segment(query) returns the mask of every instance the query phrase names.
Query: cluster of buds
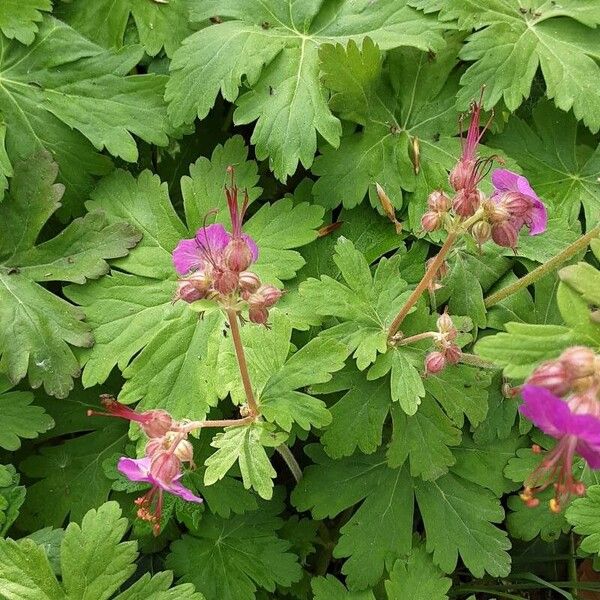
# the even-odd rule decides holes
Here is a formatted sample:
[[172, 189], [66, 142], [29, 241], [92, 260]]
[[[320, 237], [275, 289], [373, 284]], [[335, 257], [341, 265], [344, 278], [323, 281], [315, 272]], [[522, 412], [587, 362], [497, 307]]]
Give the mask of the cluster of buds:
[[183, 465], [187, 462], [189, 467], [195, 468], [193, 460], [193, 446], [187, 439], [189, 429], [184, 422], [177, 422], [164, 410], [153, 410], [138, 412], [120, 403], [111, 395], [101, 395], [101, 401], [107, 412], [105, 413], [89, 410], [88, 415], [117, 417], [137, 423], [149, 438], [142, 458], [138, 459], [123, 457], [118, 460], [118, 470], [133, 482], [149, 483], [151, 487], [148, 492], [135, 500], [138, 518], [151, 523], [154, 536], [160, 533], [163, 502], [163, 493], [167, 492], [178, 496], [187, 501], [201, 503], [203, 500], [181, 484], [180, 480], [183, 474]]
[[442, 191], [433, 191], [428, 198], [428, 210], [421, 219], [421, 226], [424, 231], [431, 232], [441, 229], [452, 231], [468, 231], [479, 246], [491, 239], [499, 246], [516, 249], [519, 232], [524, 226], [528, 227], [530, 235], [536, 235], [545, 231], [547, 223], [547, 215], [545, 206], [531, 187], [526, 178], [505, 169], [495, 169], [492, 173], [493, 192], [488, 198], [478, 186], [491, 168], [496, 157], [479, 158], [477, 154], [478, 146], [489, 122], [480, 130], [481, 103], [474, 102], [471, 107], [471, 119], [466, 139], [461, 138], [462, 144], [462, 153], [457, 163], [450, 173], [449, 182], [456, 195], [451, 199]]
[[[555, 492], [548, 505], [553, 512], [559, 512], [571, 496], [582, 496], [585, 492], [585, 484], [573, 478], [572, 465], [575, 454], [581, 455], [592, 469], [600, 469], [600, 357], [592, 349], [585, 347], [573, 347], [564, 351], [558, 359], [544, 363], [535, 369], [521, 390], [524, 401], [519, 411], [545, 433], [559, 440], [554, 448], [546, 454], [537, 469], [526, 479], [521, 497], [528, 507], [539, 506], [538, 494], [553, 484]], [[541, 448], [534, 444], [533, 451], [542, 454]]]
[[446, 311], [437, 320], [437, 332], [434, 332], [433, 339], [437, 349], [427, 354], [425, 361], [425, 375], [439, 373], [448, 365], [457, 364], [460, 360], [462, 352], [458, 345], [454, 343], [459, 333]]
[[250, 236], [242, 232], [242, 224], [249, 202], [248, 195], [245, 191], [241, 207], [238, 200], [239, 190], [233, 180], [233, 167], [227, 167], [232, 179], [230, 186], [224, 186], [232, 228], [231, 234], [220, 224], [214, 224], [200, 228], [193, 239], [182, 239], [173, 252], [173, 260], [176, 271], [180, 275], [175, 300], [180, 300], [190, 303], [205, 299], [216, 301], [225, 308], [247, 308], [251, 322], [266, 324], [268, 317], [268, 309], [272, 307], [283, 293], [273, 286], [263, 285], [258, 276], [248, 269], [258, 258], [258, 247]]

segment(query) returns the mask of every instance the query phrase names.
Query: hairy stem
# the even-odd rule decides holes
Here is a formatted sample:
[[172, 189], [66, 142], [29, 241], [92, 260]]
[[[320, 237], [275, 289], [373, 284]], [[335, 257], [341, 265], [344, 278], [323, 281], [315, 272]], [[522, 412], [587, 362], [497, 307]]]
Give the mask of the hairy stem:
[[240, 332], [237, 312], [232, 309], [228, 309], [227, 314], [236, 355], [242, 380], [250, 415], [248, 416], [256, 417], [259, 413], [259, 409], [253, 391]]
[[238, 419], [213, 420], [201, 421], [192, 421], [185, 424], [184, 428], [187, 433], [195, 430], [204, 428], [237, 427], [249, 424], [255, 420], [255, 416], [248, 416]]
[[469, 365], [486, 369], [500, 369], [497, 365], [490, 361], [485, 360], [476, 355], [467, 353], [461, 353], [460, 362]]
[[561, 252], [520, 279], [485, 298], [484, 302], [486, 309], [498, 303], [509, 296], [530, 285], [542, 277], [556, 269], [562, 264], [587, 247], [591, 240], [592, 240], [600, 235], [600, 225], [598, 225], [566, 248]]
[[396, 344], [396, 346], [402, 346], [407, 345], [421, 341], [425, 339], [431, 338], [435, 338], [436, 336], [441, 335], [437, 332], [430, 331], [424, 332], [411, 336], [405, 338], [401, 338]]
[[302, 476], [302, 471], [299, 465], [288, 446], [286, 444], [282, 444], [276, 447], [276, 450], [280, 455], [286, 464], [289, 468], [297, 484], [301, 480]]
[[458, 233], [453, 231], [449, 233], [444, 243], [426, 271], [423, 277], [411, 294], [393, 321], [388, 332], [388, 340], [391, 341], [394, 336], [398, 331], [403, 321], [411, 309], [418, 301], [422, 295], [428, 288], [436, 276], [446, 257], [453, 245], [457, 237]]

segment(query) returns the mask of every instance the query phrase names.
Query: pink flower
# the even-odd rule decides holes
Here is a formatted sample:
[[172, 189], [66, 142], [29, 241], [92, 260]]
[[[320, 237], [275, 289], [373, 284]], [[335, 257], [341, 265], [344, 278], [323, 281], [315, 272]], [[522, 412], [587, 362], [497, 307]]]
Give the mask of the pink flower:
[[155, 458], [147, 457], [140, 459], [133, 459], [125, 457], [120, 458], [118, 462], [118, 470], [131, 481], [149, 483], [152, 487], [145, 495], [138, 498], [135, 502], [138, 507], [138, 517], [153, 524], [153, 531], [156, 536], [160, 531], [160, 524], [163, 502], [163, 492], [167, 492], [180, 497], [189, 502], [202, 503], [203, 499], [193, 494], [194, 493], [179, 482], [182, 476], [179, 459], [171, 453], [164, 453]]
[[582, 456], [592, 469], [600, 469], [600, 403], [597, 398], [597, 390], [593, 388], [582, 394], [572, 396], [564, 400], [545, 388], [526, 384], [522, 389], [523, 402], [519, 411], [545, 433], [559, 440], [556, 446], [545, 457], [539, 466], [525, 482], [525, 487], [521, 496], [528, 505], [535, 506], [540, 502], [534, 496], [554, 483], [556, 493], [549, 507], [555, 512], [560, 511], [563, 504], [573, 495], [582, 495], [585, 491], [585, 487], [581, 482], [574, 480], [572, 473], [572, 463], [576, 453]]
[[219, 264], [222, 260], [222, 254], [224, 249], [230, 241], [231, 236], [221, 224], [213, 224], [206, 227], [200, 228], [193, 239], [184, 239], [179, 242], [172, 255], [175, 268], [178, 274], [185, 275], [189, 273], [198, 271], [203, 272], [212, 265]]
[[492, 182], [494, 189], [491, 199], [498, 205], [506, 209], [510, 220], [517, 230], [526, 225], [529, 229], [530, 235], [537, 235], [544, 232], [547, 227], [547, 211], [545, 206], [531, 187], [526, 178], [506, 169], [495, 169], [492, 174]]

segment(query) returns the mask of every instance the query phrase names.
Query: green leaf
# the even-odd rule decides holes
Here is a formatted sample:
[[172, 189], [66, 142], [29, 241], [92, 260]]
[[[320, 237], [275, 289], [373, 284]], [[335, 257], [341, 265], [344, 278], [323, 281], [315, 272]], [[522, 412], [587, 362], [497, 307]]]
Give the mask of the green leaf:
[[87, 195], [93, 184], [93, 176], [104, 174], [110, 169], [110, 161], [96, 152], [105, 148], [110, 153], [130, 162], [138, 161], [138, 152], [134, 135], [152, 144], [167, 145], [169, 129], [163, 99], [164, 77], [156, 75], [127, 75], [142, 57], [142, 48], [130, 47], [118, 53], [108, 52], [89, 41], [63, 23], [50, 17], [45, 17], [36, 38], [29, 47], [5, 40], [0, 65], [3, 77], [0, 93], [0, 111], [7, 126], [6, 151], [12, 163], [44, 150], [52, 152], [59, 166], [59, 180], [67, 185], [67, 210], [81, 212], [74, 202]]
[[193, 583], [205, 596], [207, 600], [254, 600], [257, 588], [263, 588], [273, 593], [277, 584], [286, 587], [300, 579], [301, 571], [295, 555], [289, 552], [290, 544], [279, 537], [277, 533], [283, 525], [283, 521], [275, 515], [283, 509], [278, 501], [272, 501], [255, 511], [226, 520], [210, 515], [205, 515], [198, 530], [174, 542], [166, 564], [184, 581]]
[[43, 153], [17, 165], [9, 196], [4, 206], [3, 220], [0, 226], [0, 327], [4, 333], [0, 346], [0, 370], [7, 374], [12, 383], [16, 383], [28, 374], [30, 385], [35, 388], [43, 384], [47, 393], [64, 398], [73, 387], [72, 379], [79, 374], [79, 365], [71, 347], [90, 347], [93, 341], [89, 326], [83, 322], [84, 312], [37, 283], [45, 281], [72, 281], [81, 283], [90, 278], [98, 278], [109, 269], [106, 259], [125, 256], [141, 237], [130, 225], [120, 222], [109, 224], [103, 214], [91, 213], [72, 222], [56, 237], [39, 245], [35, 243], [45, 223], [60, 205], [63, 186], [54, 183], [58, 168], [48, 153]]
[[254, 488], [263, 499], [270, 499], [273, 494], [273, 478], [277, 475], [264, 448], [278, 446], [286, 439], [285, 434], [274, 434], [271, 429], [264, 424], [258, 423], [253, 423], [247, 426], [227, 428], [223, 433], [216, 434], [211, 444], [217, 451], [205, 461], [206, 469], [204, 477], [204, 485], [210, 485], [223, 478], [235, 463], [239, 464], [245, 489]]
[[341, 529], [341, 538], [334, 550], [334, 557], [347, 559], [342, 568], [350, 589], [362, 589], [377, 582], [383, 572], [386, 557], [390, 554], [406, 554], [411, 547], [413, 498], [411, 480], [405, 469], [394, 470], [387, 468], [385, 458], [379, 453], [369, 456], [359, 455], [337, 461], [327, 458], [319, 447], [309, 447], [309, 454], [317, 464], [305, 469], [303, 478], [292, 494], [292, 503], [300, 510], [310, 509], [315, 519], [333, 517], [357, 503], [362, 502], [351, 518]]
[[105, 48], [119, 48], [123, 47], [128, 19], [132, 14], [138, 33], [140, 42], [149, 56], [156, 56], [163, 48], [169, 58], [181, 44], [182, 40], [194, 31], [189, 21], [189, 0], [170, 0], [166, 3], [142, 0], [101, 0], [91, 3], [81, 0], [75, 0], [71, 2], [59, 5], [55, 11], [56, 16], [66, 22], [85, 36]]
[[581, 295], [581, 296], [588, 304], [593, 305], [600, 306], [600, 272], [588, 263], [580, 262], [580, 263], [562, 268], [559, 272], [559, 276], [562, 281]]
[[405, 352], [400, 349], [392, 353], [391, 376], [391, 386], [392, 400], [399, 403], [403, 411], [408, 415], [414, 415], [421, 403], [422, 399], [425, 395], [425, 390], [420, 372], [413, 364]]
[[[86, 387], [103, 382], [117, 364], [127, 380], [119, 396], [119, 400], [129, 403], [141, 400], [140, 409], [164, 408], [178, 418], [202, 419], [217, 400], [215, 389], [215, 364], [211, 364], [210, 348], [218, 347], [223, 334], [224, 321], [217, 312], [202, 319], [182, 302], [173, 304], [177, 278], [172, 262], [171, 253], [181, 238], [191, 238], [204, 220], [226, 222], [228, 213], [222, 187], [226, 180], [226, 165], [235, 166], [238, 186], [248, 188], [251, 199], [258, 197], [256, 163], [247, 160], [247, 150], [241, 137], [236, 136], [214, 150], [211, 160], [201, 158], [191, 167], [190, 176], [182, 179], [185, 212], [190, 226], [189, 230], [180, 220], [170, 202], [166, 185], [146, 170], [136, 179], [128, 173], [119, 170], [102, 181], [92, 196], [90, 208], [104, 211], [110, 222], [129, 220], [145, 234], [141, 243], [127, 258], [114, 262], [120, 270], [94, 284], [67, 288], [64, 293], [84, 307], [96, 340], [95, 346], [81, 358], [84, 363], [83, 382]], [[314, 240], [323, 215], [322, 208], [285, 199], [270, 205], [265, 203], [248, 221], [244, 228], [256, 241], [260, 249], [259, 261], [252, 267], [265, 282], [273, 283], [293, 277], [305, 262], [295, 248]], [[213, 208], [220, 210], [216, 216], [206, 214]]]
[[151, 576], [147, 572], [128, 589], [114, 596], [136, 569], [137, 545], [135, 541], [121, 542], [128, 527], [127, 519], [121, 518], [121, 510], [116, 502], [107, 502], [96, 510], [92, 509], [83, 517], [82, 524], [70, 523], [62, 537], [60, 562], [61, 584], [57, 581], [45, 550], [31, 538], [23, 538], [17, 542], [12, 540], [0, 540], [0, 588], [7, 600], [92, 600], [169, 600], [203, 600], [203, 596], [195, 591], [191, 585], [185, 584], [171, 588], [172, 576], [168, 571]]
[[568, 532], [570, 528], [563, 512], [555, 513], [549, 509], [548, 503], [554, 494], [554, 489], [549, 489], [539, 494], [540, 505], [531, 508], [525, 504], [518, 495], [511, 496], [508, 500], [508, 507], [511, 511], [507, 514], [506, 525], [511, 536], [522, 540], [529, 541], [539, 537], [546, 542], [554, 542], [564, 533]]
[[517, 0], [505, 0], [482, 4], [471, 0], [466, 2], [452, 0], [439, 6], [442, 20], [458, 20], [458, 26], [463, 29], [475, 29], [461, 53], [461, 59], [474, 62], [461, 78], [462, 88], [457, 101], [465, 107], [473, 97], [478, 97], [482, 88], [485, 108], [490, 108], [502, 100], [510, 111], [514, 111], [528, 97], [536, 71], [540, 66], [545, 82], [547, 96], [553, 99], [557, 107], [564, 111], [573, 109], [574, 115], [594, 131], [600, 128], [598, 97], [589, 83], [600, 77], [600, 68], [596, 62], [600, 53], [600, 44], [594, 28], [600, 23], [600, 13], [593, 3], [572, 2], [555, 5], [537, 1], [524, 8]]
[[[359, 42], [369, 36], [384, 49], [402, 46], [415, 46], [425, 50], [443, 45], [437, 22], [415, 11], [397, 0], [388, 0], [360, 8], [345, 4], [336, 8], [332, 19], [332, 8], [313, 2], [288, 9], [271, 0], [265, 3], [247, 3], [242, 0], [210, 1], [192, 8], [192, 16], [200, 22], [216, 14], [232, 19], [205, 28], [187, 38], [175, 54], [171, 66], [172, 76], [167, 88], [170, 114], [175, 124], [193, 121], [195, 117], [204, 118], [214, 103], [219, 91], [227, 101], [237, 101], [238, 107], [234, 114], [235, 124], [246, 124], [258, 120], [252, 138], [259, 161], [268, 157], [276, 176], [282, 180], [296, 171], [299, 161], [306, 168], [310, 167], [317, 148], [317, 132], [334, 147], [340, 142], [341, 126], [328, 107], [325, 94], [319, 83], [319, 48], [324, 43], [347, 43], [350, 39]], [[248, 81], [250, 89], [238, 97], [242, 80]]]
[[477, 278], [473, 278], [473, 273], [466, 261], [461, 254], [457, 254], [456, 259], [447, 278], [443, 279], [447, 290], [445, 290], [449, 295], [448, 307], [451, 314], [461, 315], [465, 315], [470, 317], [475, 325], [482, 328], [486, 326], [486, 310], [483, 299], [483, 291], [480, 283]]
[[593, 554], [600, 554], [600, 534], [598, 514], [600, 514], [600, 485], [594, 485], [587, 489], [585, 497], [575, 499], [566, 510], [566, 519], [574, 528], [575, 533], [584, 536], [581, 542], [580, 548], [585, 552]]
[[10, 451], [16, 450], [21, 446], [20, 438], [32, 439], [53, 427], [54, 423], [53, 419], [47, 415], [42, 407], [32, 405], [34, 395], [28, 392], [12, 391], [3, 391], [11, 386], [5, 384], [0, 377], [0, 418], [2, 425], [0, 432], [0, 447]]
[[348, 591], [342, 583], [332, 575], [328, 575], [324, 577], [314, 577], [311, 581], [311, 586], [314, 596], [314, 600], [375, 600], [375, 597], [371, 591], [358, 591], [356, 592]]
[[19, 485], [20, 477], [15, 468], [11, 465], [0, 465], [0, 539], [4, 536], [18, 517], [20, 508], [25, 500], [26, 494], [26, 489], [24, 485]]
[[385, 583], [385, 588], [389, 599], [409, 598], [413, 600], [447, 600], [447, 593], [452, 584], [451, 579], [444, 577], [441, 571], [433, 563], [430, 556], [426, 551], [424, 545], [420, 545], [412, 550], [406, 559], [398, 559], [390, 573], [389, 579]]
[[31, 44], [38, 29], [38, 24], [43, 18], [43, 11], [48, 12], [52, 10], [52, 4], [50, 0], [5, 0], [0, 8], [0, 30], [8, 40], [14, 38], [24, 44]]
[[348, 346], [349, 350], [354, 353], [359, 369], [363, 370], [377, 359], [377, 353], [385, 353], [387, 349], [387, 330], [404, 301], [406, 284], [398, 275], [398, 257], [380, 260], [373, 277], [365, 258], [350, 240], [341, 237], [337, 240], [334, 259], [346, 283], [346, 285], [324, 274], [319, 280], [310, 278], [303, 282], [299, 289], [308, 309], [322, 316], [335, 316], [342, 322], [326, 331], [323, 335], [337, 339]]
[[548, 102], [541, 102], [533, 109], [533, 118], [528, 123], [513, 115], [503, 133], [491, 139], [491, 144], [505, 151], [516, 160], [538, 194], [549, 206], [549, 215], [562, 215], [570, 222], [577, 220], [582, 206], [589, 226], [600, 219], [600, 147], [590, 147], [588, 140], [578, 133], [578, 123], [572, 115], [563, 113], [555, 108]]
[[[381, 53], [368, 37], [360, 48], [352, 41], [346, 46], [323, 46], [320, 51], [324, 83], [333, 93], [330, 105], [343, 118], [361, 126], [359, 131], [350, 131], [342, 137], [338, 148], [324, 145], [311, 170], [320, 177], [313, 189], [318, 202], [330, 208], [342, 204], [349, 209], [362, 202], [368, 192], [372, 206], [379, 207], [375, 186], [376, 182], [383, 186], [394, 205], [399, 208], [403, 205], [403, 191], [419, 191], [418, 208], [408, 210], [413, 229], [419, 228], [425, 199], [431, 189], [447, 186], [447, 173], [452, 167], [458, 147], [457, 140], [451, 138], [456, 132], [456, 111], [453, 100], [458, 81], [449, 75], [457, 63], [458, 39], [449, 39], [447, 46], [432, 59], [427, 53], [410, 48], [394, 51], [389, 54], [389, 69], [383, 74]], [[419, 149], [419, 168], [415, 168], [415, 144]]]
[[[450, 473], [434, 481], [420, 482], [415, 480], [415, 493], [427, 534], [426, 550], [433, 553], [433, 561], [444, 571], [449, 573], [455, 570], [459, 554], [467, 569], [476, 577], [481, 578], [486, 572], [495, 577], [506, 576], [510, 571], [510, 557], [506, 551], [511, 547], [506, 533], [492, 524], [502, 522], [505, 513], [492, 492], [463, 479], [452, 473]], [[440, 528], [442, 522], [444, 527]]]

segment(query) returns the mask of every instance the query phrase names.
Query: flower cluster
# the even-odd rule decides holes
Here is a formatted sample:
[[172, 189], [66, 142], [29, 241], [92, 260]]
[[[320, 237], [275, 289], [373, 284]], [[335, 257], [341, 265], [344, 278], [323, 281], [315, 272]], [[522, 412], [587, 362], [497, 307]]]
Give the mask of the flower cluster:
[[[576, 453], [583, 457], [591, 468], [600, 469], [600, 357], [587, 347], [573, 347], [566, 350], [558, 359], [544, 363], [535, 370], [522, 388], [521, 393], [524, 401], [520, 408], [520, 412], [546, 434], [559, 440], [552, 450], [545, 455], [540, 465], [526, 480], [521, 497], [528, 506], [537, 506], [540, 502], [535, 496], [553, 484], [556, 491], [549, 508], [558, 513], [571, 496], [585, 494], [585, 485], [573, 478], [572, 465]], [[542, 453], [539, 446], [534, 446], [534, 452]]]
[[112, 416], [138, 423], [149, 439], [146, 445], [143, 458], [137, 459], [123, 457], [118, 460], [118, 470], [131, 481], [148, 483], [152, 486], [148, 492], [134, 501], [138, 508], [137, 517], [151, 523], [154, 535], [158, 535], [160, 531], [164, 491], [176, 495], [187, 501], [199, 503], [204, 501], [180, 483], [184, 462], [194, 469], [192, 444], [187, 440], [189, 429], [184, 422], [175, 422], [165, 410], [154, 410], [138, 412], [120, 403], [109, 395], [103, 395], [100, 400], [108, 412], [104, 413], [89, 410], [87, 415]]
[[477, 154], [477, 148], [488, 124], [480, 131], [481, 103], [473, 103], [471, 109], [471, 121], [466, 138], [463, 143], [461, 156], [449, 176], [449, 182], [455, 193], [453, 200], [442, 191], [434, 191], [428, 198], [428, 211], [422, 216], [421, 223], [423, 230], [430, 232], [443, 228], [454, 231], [458, 226], [469, 232], [479, 246], [491, 239], [499, 246], [516, 249], [519, 232], [524, 227], [528, 227], [530, 235], [536, 235], [545, 231], [547, 223], [547, 215], [545, 206], [531, 187], [526, 178], [505, 169], [495, 169], [492, 173], [493, 192], [488, 198], [478, 186], [490, 169], [495, 157], [479, 158]]
[[453, 365], [459, 362], [462, 354], [461, 350], [455, 342], [458, 332], [449, 315], [445, 312], [437, 319], [437, 333], [434, 332], [433, 337], [436, 350], [428, 353], [425, 359], [425, 375], [438, 373], [442, 371], [448, 364]]
[[253, 272], [248, 270], [258, 258], [258, 247], [250, 236], [242, 232], [242, 223], [249, 201], [246, 191], [241, 207], [238, 200], [239, 190], [233, 180], [233, 167], [229, 167], [228, 171], [232, 178], [231, 185], [224, 187], [232, 226], [231, 234], [220, 224], [214, 224], [200, 228], [193, 239], [182, 239], [173, 252], [173, 262], [177, 273], [181, 276], [175, 298], [190, 303], [205, 299], [214, 300], [224, 307], [239, 310], [242, 306], [247, 307], [250, 321], [260, 324], [266, 324], [270, 308], [278, 301], [282, 294], [281, 290], [269, 285], [262, 284], [259, 277]]

